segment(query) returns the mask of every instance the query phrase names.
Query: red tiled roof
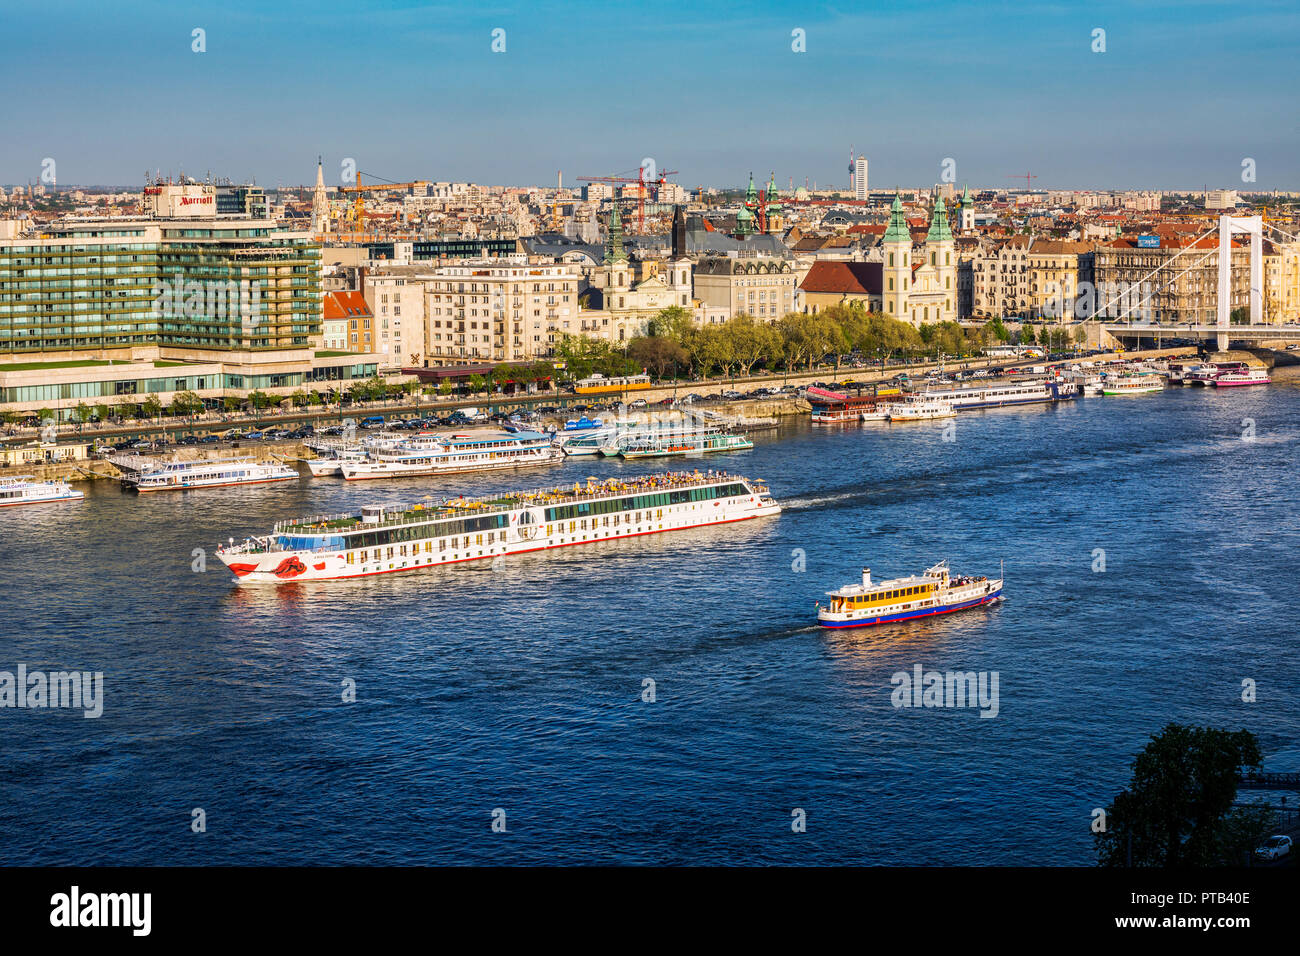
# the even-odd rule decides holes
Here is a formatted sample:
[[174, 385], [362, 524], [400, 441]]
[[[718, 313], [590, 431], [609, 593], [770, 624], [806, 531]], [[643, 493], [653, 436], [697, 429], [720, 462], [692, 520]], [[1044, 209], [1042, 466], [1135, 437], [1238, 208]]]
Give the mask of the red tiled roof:
[[327, 292], [324, 297], [323, 319], [329, 320], [346, 319], [350, 317], [373, 317], [361, 291], [353, 290]]
[[815, 263], [800, 285], [803, 292], [826, 294], [879, 295], [883, 288], [882, 274], [883, 268], [882, 263], [864, 263], [821, 260]]

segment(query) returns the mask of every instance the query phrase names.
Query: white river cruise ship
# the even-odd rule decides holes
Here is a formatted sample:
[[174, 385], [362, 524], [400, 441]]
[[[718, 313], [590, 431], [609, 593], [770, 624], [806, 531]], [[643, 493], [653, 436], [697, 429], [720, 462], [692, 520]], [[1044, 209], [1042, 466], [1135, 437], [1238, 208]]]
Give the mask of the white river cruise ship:
[[219, 557], [243, 583], [277, 583], [358, 577], [453, 563], [478, 560], [777, 515], [781, 510], [762, 481], [723, 472], [690, 473], [661, 473], [626, 479], [588, 480], [586, 484], [473, 499], [457, 498], [435, 503], [363, 508], [360, 513], [315, 517], [279, 523], [270, 534], [217, 549]]
[[960, 386], [942, 389], [930, 389], [916, 394], [925, 398], [948, 402], [958, 411], [972, 409], [1039, 403], [1052, 403], [1077, 398], [1079, 394], [1079, 385], [1072, 381], [1050, 379], [1046, 380], [1021, 380]]
[[555, 463], [563, 459], [563, 453], [553, 445], [549, 434], [527, 431], [485, 431], [481, 432], [445, 435], [422, 435], [403, 441], [393, 448], [371, 450], [364, 460], [340, 462], [341, 474], [348, 480], [419, 476], [497, 470]]
[[180, 490], [247, 484], [257, 484], [295, 480], [300, 477], [297, 469], [278, 462], [259, 462], [251, 458], [224, 459], [164, 462], [140, 470], [126, 473], [122, 479], [122, 484], [129, 489], [141, 492]]
[[0, 507], [4, 507], [83, 499], [84, 492], [72, 488], [62, 480], [38, 481], [26, 474], [0, 478]]

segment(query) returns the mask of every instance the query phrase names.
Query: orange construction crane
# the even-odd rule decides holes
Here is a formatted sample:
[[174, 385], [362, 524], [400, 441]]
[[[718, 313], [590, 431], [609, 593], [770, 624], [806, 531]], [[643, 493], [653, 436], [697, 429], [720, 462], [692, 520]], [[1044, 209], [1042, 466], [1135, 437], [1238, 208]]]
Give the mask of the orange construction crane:
[[665, 185], [668, 176], [676, 174], [677, 170], [667, 170], [663, 172], [655, 179], [647, 179], [645, 167], [638, 168], [638, 177], [632, 178], [616, 176], [610, 177], [578, 177], [578, 181], [589, 182], [603, 182], [613, 184], [634, 184], [638, 185], [637, 206], [637, 233], [645, 233], [645, 202], [648, 188], [652, 188], [654, 192], [654, 198], [657, 199], [659, 187]]
[[340, 192], [347, 193], [356, 193], [353, 218], [361, 230], [364, 216], [364, 192], [379, 192], [412, 188], [417, 188], [430, 185], [429, 181], [419, 181], [399, 183], [387, 182], [367, 185], [363, 185], [361, 180], [362, 172], [357, 171], [355, 185], [340, 187]]

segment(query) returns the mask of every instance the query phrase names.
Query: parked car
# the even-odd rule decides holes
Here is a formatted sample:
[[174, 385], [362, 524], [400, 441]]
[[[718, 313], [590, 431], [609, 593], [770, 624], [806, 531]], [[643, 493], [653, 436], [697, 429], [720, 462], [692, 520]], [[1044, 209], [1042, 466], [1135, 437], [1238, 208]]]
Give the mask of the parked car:
[[1284, 835], [1272, 835], [1262, 845], [1255, 850], [1255, 856], [1260, 859], [1274, 860], [1289, 855], [1292, 849], [1292, 837]]
[[245, 440], [257, 441], [264, 440], [266, 436], [262, 431], [250, 431], [245, 436]]
[[177, 445], [188, 445], [186, 446], [197, 445], [199, 442], [199, 437], [192, 435], [186, 435], [177, 440]]
[[197, 444], [205, 444], [218, 443], [220, 440], [218, 436], [211, 434], [207, 434], [197, 439]]
[[385, 427], [386, 423], [384, 416], [380, 415], [370, 416], [362, 418], [359, 424], [363, 428], [381, 428]]

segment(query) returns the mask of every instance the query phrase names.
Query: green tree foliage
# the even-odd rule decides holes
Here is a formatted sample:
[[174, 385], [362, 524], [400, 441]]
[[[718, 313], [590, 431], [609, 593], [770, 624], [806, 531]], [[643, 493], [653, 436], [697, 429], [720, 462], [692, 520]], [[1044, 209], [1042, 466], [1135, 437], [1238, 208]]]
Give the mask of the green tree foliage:
[[141, 409], [145, 417], [150, 418], [155, 418], [160, 415], [163, 407], [161, 401], [154, 395], [149, 395], [141, 404]]
[[610, 377], [639, 373], [642, 367], [631, 360], [621, 349], [615, 350], [609, 342], [584, 335], [564, 334], [555, 349], [555, 356], [564, 362], [567, 378], [575, 380], [585, 378], [596, 372]]
[[662, 310], [646, 323], [646, 335], [653, 337], [665, 337], [673, 340], [682, 345], [686, 337], [694, 328], [693, 315], [691, 311], [681, 306], [671, 306]]
[[1170, 724], [1151, 739], [1133, 761], [1131, 782], [1106, 810], [1106, 830], [1093, 833], [1100, 866], [1125, 866], [1130, 852], [1133, 866], [1210, 866], [1230, 862], [1243, 840], [1253, 839], [1252, 820], [1232, 815], [1240, 769], [1259, 766], [1260, 753], [1255, 735], [1247, 731], [1235, 732]]
[[188, 390], [175, 393], [169, 409], [173, 415], [180, 416], [195, 414], [201, 411], [204, 406], [202, 398], [195, 391]]
[[690, 356], [676, 339], [663, 335], [648, 335], [633, 338], [629, 343], [628, 354], [636, 363], [654, 372], [657, 378], [663, 378], [671, 368], [684, 368], [690, 363]]

